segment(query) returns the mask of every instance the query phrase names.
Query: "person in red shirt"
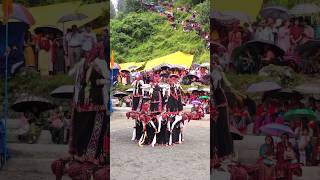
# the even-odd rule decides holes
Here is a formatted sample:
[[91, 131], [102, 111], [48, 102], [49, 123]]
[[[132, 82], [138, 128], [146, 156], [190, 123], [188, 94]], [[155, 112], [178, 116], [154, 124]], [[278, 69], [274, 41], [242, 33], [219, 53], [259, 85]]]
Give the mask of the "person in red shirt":
[[295, 19], [294, 26], [291, 27], [290, 32], [290, 36], [291, 44], [293, 47], [292, 49], [298, 45], [299, 45], [303, 37], [302, 35], [303, 33], [303, 28], [300, 27], [299, 20], [297, 19], [296, 21]]

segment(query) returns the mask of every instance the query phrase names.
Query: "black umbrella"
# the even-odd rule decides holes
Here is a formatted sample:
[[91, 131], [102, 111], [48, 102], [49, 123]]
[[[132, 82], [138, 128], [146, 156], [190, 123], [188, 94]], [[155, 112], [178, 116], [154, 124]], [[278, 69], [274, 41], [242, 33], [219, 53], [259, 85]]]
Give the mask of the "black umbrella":
[[25, 112], [31, 110], [32, 110], [35, 108], [40, 112], [41, 112], [56, 108], [57, 106], [52, 103], [46, 99], [40, 97], [32, 96], [28, 96], [16, 101], [11, 107], [14, 111], [19, 112]]
[[260, 13], [262, 17], [266, 19], [267, 18], [278, 19], [282, 19], [286, 20], [290, 18], [288, 11], [285, 7], [277, 6], [268, 6], [270, 7], [266, 7], [262, 9]]
[[192, 73], [190, 73], [187, 75], [185, 76], [191, 79], [195, 78], [196, 80], [200, 78], [196, 75]]
[[274, 44], [273, 42], [264, 40], [252, 40], [254, 41], [250, 41], [244, 44], [245, 47], [249, 49], [253, 48], [262, 50], [262, 52], [264, 51], [264, 47], [267, 46], [277, 55], [283, 56], [285, 53], [285, 51], [280, 47]]
[[115, 91], [117, 92], [114, 92], [113, 96], [118, 98], [122, 98], [128, 95], [129, 94], [119, 91]]
[[74, 86], [72, 85], [65, 85], [61, 86], [57, 88], [50, 93], [50, 96], [56, 98], [62, 98], [69, 99], [73, 98], [74, 92]]
[[84, 14], [80, 13], [70, 13], [72, 14], [67, 14], [61, 17], [58, 21], [59, 23], [63, 23], [71, 21], [78, 21], [88, 18], [88, 16]]
[[265, 92], [264, 97], [263, 95], [263, 99], [267, 98], [282, 99], [294, 99], [299, 100], [303, 99], [303, 95], [296, 91], [289, 89], [285, 89], [281, 90], [278, 90]]
[[320, 47], [320, 40], [311, 40], [307, 41], [307, 42], [303, 44], [298, 46], [295, 50], [298, 54], [303, 55], [304, 53], [304, 55], [308, 54], [309, 55], [314, 52], [318, 51]]
[[62, 31], [58, 28], [54, 26], [38, 26], [40, 27], [36, 27], [34, 30], [35, 34], [40, 34], [38, 33], [47, 34], [63, 34], [63, 31]]

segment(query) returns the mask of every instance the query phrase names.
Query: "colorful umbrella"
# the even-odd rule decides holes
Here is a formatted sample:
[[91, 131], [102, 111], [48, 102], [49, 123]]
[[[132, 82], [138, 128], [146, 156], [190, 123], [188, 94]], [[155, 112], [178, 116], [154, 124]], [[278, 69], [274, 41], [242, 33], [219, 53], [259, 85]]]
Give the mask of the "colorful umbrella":
[[193, 100], [191, 103], [191, 104], [196, 105], [200, 104], [202, 103], [198, 100]]
[[[13, 13], [10, 17], [10, 19], [16, 19], [16, 20], [24, 22], [31, 26], [32, 25], [36, 24], [35, 23], [34, 17], [32, 15], [28, 10], [28, 9], [20, 4], [13, 4]], [[3, 12], [2, 13], [1, 11], [0, 16], [3, 17]]]
[[294, 137], [294, 133], [290, 127], [280, 124], [275, 123], [271, 123], [261, 127], [260, 130], [262, 133], [267, 135], [274, 136], [280, 136], [285, 133], [289, 134], [290, 137]]
[[209, 99], [209, 96], [202, 96], [198, 97], [201, 99]]
[[284, 114], [284, 119], [288, 121], [289, 120], [293, 120], [299, 118], [306, 118], [312, 120], [318, 120], [317, 117], [316, 113], [310, 109], [293, 109], [295, 110], [290, 110]]

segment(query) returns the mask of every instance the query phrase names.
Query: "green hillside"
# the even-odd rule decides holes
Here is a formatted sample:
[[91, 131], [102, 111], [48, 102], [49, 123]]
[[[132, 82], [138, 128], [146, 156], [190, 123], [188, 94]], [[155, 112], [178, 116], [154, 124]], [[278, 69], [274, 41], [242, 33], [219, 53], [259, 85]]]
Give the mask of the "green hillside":
[[[147, 12], [133, 12], [121, 18], [111, 20], [111, 47], [115, 53], [115, 60], [119, 63], [137, 61], [146, 61], [172, 53], [179, 51], [195, 55], [194, 62], [199, 62], [209, 61], [209, 51], [206, 47], [205, 41], [193, 31], [188, 33], [184, 32], [180, 24], [178, 24], [178, 29], [174, 30], [170, 25], [166, 18], [159, 15], [159, 13]], [[180, 12], [175, 14], [175, 18], [180, 21], [187, 19], [190, 15], [186, 13]]]

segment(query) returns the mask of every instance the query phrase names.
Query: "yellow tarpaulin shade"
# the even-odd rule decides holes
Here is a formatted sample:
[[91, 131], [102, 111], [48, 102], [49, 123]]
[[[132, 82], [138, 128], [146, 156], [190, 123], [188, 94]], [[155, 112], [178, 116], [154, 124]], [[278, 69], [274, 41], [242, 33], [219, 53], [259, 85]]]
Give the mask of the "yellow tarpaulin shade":
[[[131, 62], [127, 63], [123, 63], [118, 65], [120, 66], [121, 70], [125, 70], [130, 71], [133, 69], [137, 69], [141, 67], [146, 63], [144, 62]], [[133, 67], [135, 68], [132, 68]]]
[[255, 20], [259, 13], [263, 4], [263, 0], [241, 0], [241, 3], [239, 3], [239, 0], [214, 0], [214, 2], [211, 8], [213, 7], [214, 10], [217, 10], [221, 12], [228, 11], [233, 11], [245, 13], [250, 16], [252, 20]]
[[80, 1], [75, 1], [77, 2], [72, 2], [55, 4], [51, 5], [34, 7], [28, 8], [28, 9], [33, 16], [36, 22], [35, 26], [31, 27], [31, 31], [32, 30], [37, 26], [41, 26], [46, 25], [56, 26], [62, 29], [62, 23], [58, 23], [58, 20], [64, 15], [77, 12], [82, 13], [88, 16], [89, 17], [85, 19], [80, 21], [73, 21], [64, 23], [64, 26], [65, 30], [70, 27], [74, 24], [78, 26], [81, 26], [87, 23], [92, 21], [102, 15], [103, 11], [103, 7], [104, 8], [108, 7], [108, 1], [106, 2], [90, 4], [85, 4], [81, 6], [80, 5]]
[[177, 65], [182, 66], [186, 68], [190, 68], [192, 64], [193, 58], [195, 56], [188, 54], [186, 54], [182, 52], [178, 51], [178, 52], [162, 57], [151, 60], [146, 63], [144, 71], [145, 70], [149, 70], [153, 69], [153, 68], [163, 64]]

